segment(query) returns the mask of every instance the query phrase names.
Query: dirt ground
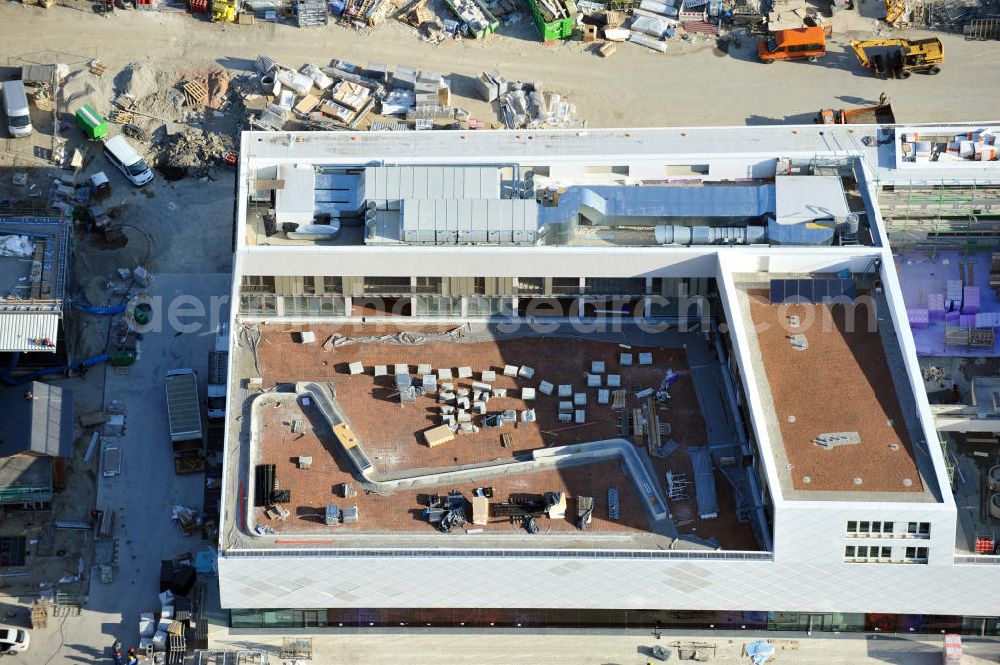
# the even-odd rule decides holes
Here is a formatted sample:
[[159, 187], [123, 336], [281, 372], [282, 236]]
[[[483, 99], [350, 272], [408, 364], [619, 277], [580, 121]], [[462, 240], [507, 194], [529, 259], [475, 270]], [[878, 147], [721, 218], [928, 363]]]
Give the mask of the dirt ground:
[[692, 43], [673, 41], [664, 55], [632, 44], [621, 45], [613, 57], [602, 59], [579, 42], [562, 42], [550, 47], [541, 43], [527, 13], [520, 23], [502, 27], [496, 37], [485, 40], [449, 40], [437, 45], [421, 42], [412, 29], [391, 19], [374, 31], [359, 31], [339, 26], [309, 29], [270, 24], [244, 26], [212, 24], [184, 13], [121, 12], [108, 19], [85, 12], [82, 3], [77, 8], [59, 7], [47, 11], [14, 3], [0, 7], [0, 19], [6, 30], [0, 54], [9, 58], [62, 56], [62, 60], [102, 59], [114, 72], [133, 60], [148, 60], [166, 69], [220, 64], [233, 70], [247, 70], [262, 52], [293, 68], [310, 61], [322, 66], [334, 57], [357, 63], [407, 64], [451, 77], [455, 94], [476, 118], [493, 119], [485, 104], [470, 102], [473, 77], [497, 67], [509, 80], [542, 81], [548, 89], [565, 93], [591, 126], [735, 125], [794, 121], [810, 123], [817, 110], [877, 100], [881, 92], [889, 93], [900, 121], [984, 120], [992, 117], [1000, 101], [1000, 90], [981, 83], [990, 79], [998, 48], [996, 42], [966, 42], [960, 36], [942, 35], [948, 62], [940, 75], [893, 82], [878, 80], [860, 67], [848, 46], [850, 39], [872, 37], [874, 21], [855, 12], [839, 12], [832, 20], [834, 32], [828, 55], [816, 63], [780, 63], [766, 67], [755, 61], [753, 39], [727, 56], [715, 50], [714, 42], [698, 36]]
[[[261, 373], [266, 385], [307, 380], [328, 381], [336, 386], [338, 400], [380, 475], [420, 468], [441, 468], [505, 458], [549, 445], [561, 445], [618, 437], [619, 412], [596, 402], [596, 388], [587, 389], [584, 376], [593, 360], [604, 360], [607, 374], [620, 374], [623, 387], [629, 388], [628, 409], [640, 406], [632, 394], [645, 388], [658, 386], [669, 368], [681, 373], [667, 406], [660, 411], [661, 421], [672, 425], [672, 436], [682, 447], [665, 458], [652, 458], [662, 485], [667, 470], [693, 478], [686, 447], [705, 444], [705, 425], [698, 406], [683, 349], [632, 347], [636, 365], [622, 367], [617, 344], [555, 338], [528, 338], [469, 344], [428, 343], [412, 347], [381, 343], [348, 345], [326, 353], [320, 345], [299, 345], [289, 330], [265, 331], [258, 349]], [[434, 448], [425, 446], [421, 432], [439, 424], [437, 401], [429, 396], [419, 397], [417, 403], [403, 407], [393, 398], [392, 377], [373, 377], [374, 364], [408, 363], [413, 373], [418, 363], [430, 363], [432, 368], [470, 366], [477, 381], [483, 368], [497, 371], [496, 388], [507, 388], [509, 397], [490, 400], [488, 411], [535, 409], [538, 421], [495, 430], [486, 429]], [[336, 503], [333, 486], [352, 481], [349, 467], [331, 445], [315, 434], [324, 424], [298, 406], [266, 411], [262, 461], [278, 464], [278, 481], [284, 489], [291, 489], [296, 512], [313, 516], [326, 503]], [[623, 519], [618, 523], [603, 520], [594, 530], [650, 529], [631, 482], [616, 463], [607, 463], [488, 482], [501, 500], [509, 494], [566, 491], [570, 499], [579, 495], [596, 497], [599, 514], [606, 518], [606, 494], [610, 485], [619, 488]], [[719, 473], [716, 480], [721, 506], [719, 520], [698, 520], [692, 490], [690, 499], [671, 502], [670, 508], [681, 532], [719, 541], [726, 549], [757, 549], [748, 525], [738, 523], [729, 484]], [[416, 492], [387, 497], [362, 496], [358, 504], [371, 522], [360, 527], [366, 530], [417, 530], [431, 528], [414, 520], [419, 511]], [[520, 388], [537, 386], [541, 380], [568, 385], [587, 395], [587, 424], [582, 426], [558, 422], [558, 396], [537, 394], [535, 401], [520, 400]], [[506, 364], [531, 366], [536, 372], [532, 379], [504, 377], [501, 372]], [[309, 518], [275, 526], [276, 530], [323, 527]], [[296, 469], [295, 457], [312, 454], [315, 466], [307, 471]], [[336, 331], [347, 335], [345, 328], [310, 327], [320, 341]], [[364, 362], [366, 375], [349, 376], [346, 365], [350, 362]], [[653, 352], [653, 366], [638, 366], [638, 353]], [[513, 448], [501, 448], [500, 431], [513, 434]], [[469, 387], [472, 380], [454, 379], [456, 387]], [[291, 421], [296, 420], [296, 433], [290, 432]]]
[[[752, 319], [759, 329], [758, 339], [788, 461], [793, 468], [793, 488], [800, 490], [919, 492], [924, 489], [878, 331], [868, 331], [868, 308], [860, 304], [853, 310], [853, 329], [848, 326], [846, 307], [819, 305], [771, 305], [766, 290], [749, 290]], [[811, 442], [817, 435], [830, 432], [859, 432], [861, 444], [839, 446], [827, 451]], [[799, 315], [809, 346], [805, 351], [794, 351], [788, 338], [790, 334], [785, 317]], [[835, 325], [826, 330], [823, 325], [824, 316]], [[852, 481], [859, 476], [863, 482], [858, 486]]]

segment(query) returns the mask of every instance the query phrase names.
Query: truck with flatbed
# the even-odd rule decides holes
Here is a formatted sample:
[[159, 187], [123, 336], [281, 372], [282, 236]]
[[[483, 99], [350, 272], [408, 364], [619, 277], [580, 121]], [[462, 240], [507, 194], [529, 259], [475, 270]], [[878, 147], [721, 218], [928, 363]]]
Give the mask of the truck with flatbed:
[[199, 398], [197, 373], [191, 369], [173, 369], [166, 373], [166, 391], [168, 420], [174, 458], [175, 472], [180, 473], [193, 473], [203, 470], [205, 466], [201, 409], [201, 403]]

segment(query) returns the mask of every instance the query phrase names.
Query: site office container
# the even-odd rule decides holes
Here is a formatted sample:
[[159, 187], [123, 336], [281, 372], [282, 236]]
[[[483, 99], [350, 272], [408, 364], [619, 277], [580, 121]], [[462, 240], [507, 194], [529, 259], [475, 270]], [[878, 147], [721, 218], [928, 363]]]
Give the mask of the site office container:
[[76, 112], [75, 117], [77, 124], [83, 132], [89, 139], [94, 140], [100, 139], [108, 133], [108, 127], [106, 121], [89, 105], [84, 105]]
[[574, 27], [574, 19], [577, 9], [574, 0], [551, 0], [562, 5], [566, 8], [569, 17], [554, 21], [546, 22], [539, 6], [537, 0], [528, 0], [528, 4], [536, 24], [542, 36], [542, 41], [547, 42], [568, 38], [572, 36]]

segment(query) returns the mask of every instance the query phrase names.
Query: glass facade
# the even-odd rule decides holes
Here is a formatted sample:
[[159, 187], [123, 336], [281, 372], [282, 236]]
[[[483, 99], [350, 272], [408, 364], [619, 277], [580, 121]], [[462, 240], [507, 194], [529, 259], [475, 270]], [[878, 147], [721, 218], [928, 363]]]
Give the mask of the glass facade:
[[256, 629], [366, 627], [573, 628], [627, 628], [683, 630], [744, 630], [786, 632], [840, 632], [937, 634], [954, 632], [972, 636], [1000, 636], [1000, 617], [966, 617], [952, 616], [843, 613], [745, 612], [657, 610], [619, 610], [447, 608], [362, 608], [337, 609], [273, 610], [243, 609], [230, 611], [232, 628]]

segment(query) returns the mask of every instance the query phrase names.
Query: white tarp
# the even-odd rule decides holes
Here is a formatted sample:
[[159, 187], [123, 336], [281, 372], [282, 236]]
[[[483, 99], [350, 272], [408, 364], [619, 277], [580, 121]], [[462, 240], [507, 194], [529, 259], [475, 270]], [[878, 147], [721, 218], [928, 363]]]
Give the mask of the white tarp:
[[14, 235], [0, 236], [0, 256], [28, 258], [32, 256], [34, 252], [34, 244], [28, 236]]

